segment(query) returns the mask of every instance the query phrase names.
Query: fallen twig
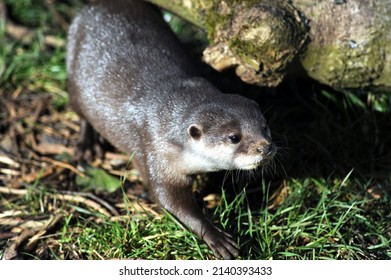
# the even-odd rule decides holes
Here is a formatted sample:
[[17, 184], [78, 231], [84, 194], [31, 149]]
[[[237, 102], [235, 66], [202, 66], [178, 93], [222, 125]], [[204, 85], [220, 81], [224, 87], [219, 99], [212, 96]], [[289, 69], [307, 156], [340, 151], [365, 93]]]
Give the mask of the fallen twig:
[[[46, 193], [46, 195], [54, 197], [57, 199], [71, 202], [80, 203], [84, 204], [94, 209], [105, 216], [110, 217], [114, 215], [119, 215], [115, 208], [111, 206], [106, 202], [99, 198], [90, 194], [75, 192], [70, 192], [68, 191], [63, 193], [60, 192], [56, 193]], [[28, 194], [29, 190], [25, 189], [15, 189], [7, 187], [0, 187], [0, 193], [9, 194], [19, 195], [23, 196]], [[88, 198], [89, 197], [93, 197], [96, 201]], [[105, 210], [106, 207], [109, 211]]]
[[62, 219], [63, 215], [61, 214], [57, 214], [50, 217], [50, 219], [43, 225], [39, 227], [31, 229], [27, 229], [23, 230], [21, 234], [17, 237], [15, 239], [11, 244], [11, 245], [6, 248], [4, 252], [4, 259], [8, 260], [13, 259], [17, 256], [17, 249], [25, 242], [29, 239], [29, 240], [25, 247], [25, 250], [30, 251], [35, 247], [41, 236], [42, 236], [49, 231]]

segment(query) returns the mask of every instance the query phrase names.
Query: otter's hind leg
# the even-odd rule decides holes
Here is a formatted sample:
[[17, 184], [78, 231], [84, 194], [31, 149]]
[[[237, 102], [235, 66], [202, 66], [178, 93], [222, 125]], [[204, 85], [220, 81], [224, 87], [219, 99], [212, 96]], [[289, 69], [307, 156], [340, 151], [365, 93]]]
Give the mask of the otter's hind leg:
[[75, 157], [77, 161], [90, 161], [96, 156], [103, 160], [104, 154], [103, 143], [98, 134], [89, 123], [85, 119], [81, 119], [80, 128], [80, 135], [76, 145], [75, 153]]

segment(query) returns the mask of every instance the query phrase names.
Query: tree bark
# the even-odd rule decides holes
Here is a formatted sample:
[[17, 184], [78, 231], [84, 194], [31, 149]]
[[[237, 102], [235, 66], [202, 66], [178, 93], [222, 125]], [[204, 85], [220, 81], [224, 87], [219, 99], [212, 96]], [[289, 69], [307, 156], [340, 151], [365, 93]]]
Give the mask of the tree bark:
[[311, 22], [310, 36], [312, 41], [301, 61], [309, 76], [325, 84], [338, 88], [386, 88], [391, 91], [391, 0], [368, 0], [320, 1], [315, 6], [312, 0], [293, 0], [294, 5], [304, 12]]
[[356, 89], [367, 88], [385, 90], [391, 90], [391, 0], [270, 0], [251, 0], [243, 1], [227, 0], [223, 1], [213, 0], [147, 0], [176, 14], [207, 31], [210, 44], [204, 51], [204, 61], [218, 70], [234, 67], [238, 76], [246, 82], [263, 86], [277, 86], [287, 73], [296, 73], [302, 68], [306, 74], [318, 81], [336, 88], [351, 88]]

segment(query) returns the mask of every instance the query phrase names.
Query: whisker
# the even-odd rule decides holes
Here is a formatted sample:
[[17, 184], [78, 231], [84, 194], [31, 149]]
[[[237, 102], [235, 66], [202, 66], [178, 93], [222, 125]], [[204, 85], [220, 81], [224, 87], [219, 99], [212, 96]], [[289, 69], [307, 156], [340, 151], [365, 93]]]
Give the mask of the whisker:
[[231, 172], [231, 170], [227, 170], [224, 175], [222, 183], [222, 186], [224, 186], [227, 180], [229, 175]]

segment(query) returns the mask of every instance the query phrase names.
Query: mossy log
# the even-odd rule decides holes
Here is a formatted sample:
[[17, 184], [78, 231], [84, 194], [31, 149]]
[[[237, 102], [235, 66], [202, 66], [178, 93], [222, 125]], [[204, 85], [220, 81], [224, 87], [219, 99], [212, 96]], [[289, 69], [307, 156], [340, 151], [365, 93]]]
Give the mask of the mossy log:
[[246, 82], [263, 86], [277, 86], [287, 74], [305, 73], [316, 80], [335, 88], [372, 89], [391, 90], [391, 0], [273, 0], [222, 1], [212, 0], [147, 0], [180, 16], [207, 31], [210, 44], [204, 51], [204, 61], [218, 70], [234, 67], [238, 76]]
[[301, 61], [304, 68], [311, 77], [325, 84], [338, 88], [367, 88], [391, 90], [391, 0], [350, 0], [318, 1], [316, 6], [312, 0], [293, 0], [294, 5], [303, 11], [311, 23], [310, 35], [311, 41]]

